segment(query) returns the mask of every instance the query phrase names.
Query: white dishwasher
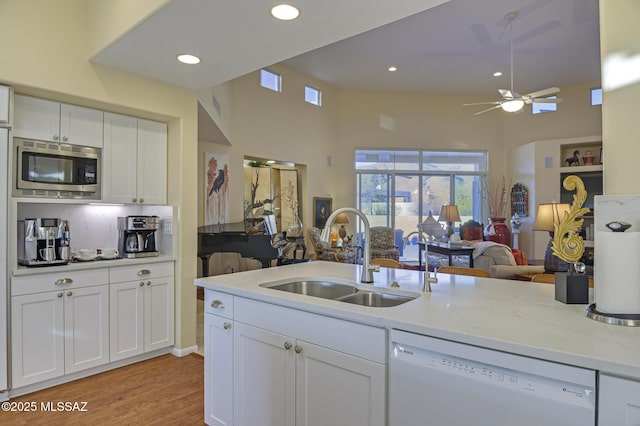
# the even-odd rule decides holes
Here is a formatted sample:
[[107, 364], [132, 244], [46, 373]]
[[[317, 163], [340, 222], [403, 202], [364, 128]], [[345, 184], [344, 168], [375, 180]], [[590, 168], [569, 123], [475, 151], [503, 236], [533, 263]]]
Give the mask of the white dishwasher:
[[496, 351], [392, 329], [389, 368], [389, 426], [433, 425], [438, 426], [466, 426], [470, 425], [489, 426], [546, 426], [595, 425], [596, 387], [596, 371]]

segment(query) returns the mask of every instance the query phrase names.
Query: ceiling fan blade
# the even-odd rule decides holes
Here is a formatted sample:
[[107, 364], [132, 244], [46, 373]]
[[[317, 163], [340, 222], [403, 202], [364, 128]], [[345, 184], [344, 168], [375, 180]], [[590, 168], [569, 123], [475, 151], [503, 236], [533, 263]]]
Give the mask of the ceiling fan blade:
[[499, 108], [502, 106], [499, 104], [490, 108], [474, 113], [474, 115], [478, 115], [495, 109]]
[[556, 87], [552, 87], [550, 88], [544, 89], [526, 94], [524, 97], [531, 98], [539, 98], [548, 96], [559, 92], [561, 90], [560, 89]]
[[530, 99], [529, 98], [525, 99], [525, 104], [540, 103], [560, 103], [562, 100], [562, 98], [534, 98]]
[[492, 102], [489, 101], [485, 102], [469, 103], [463, 104], [463, 106], [467, 106], [484, 105], [488, 105], [490, 104], [495, 105], [500, 104], [500, 101], [494, 101]]

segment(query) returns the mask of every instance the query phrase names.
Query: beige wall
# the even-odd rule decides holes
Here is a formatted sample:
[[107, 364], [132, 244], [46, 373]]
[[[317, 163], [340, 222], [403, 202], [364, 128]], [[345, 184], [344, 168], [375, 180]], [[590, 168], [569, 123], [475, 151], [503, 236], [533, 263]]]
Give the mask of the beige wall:
[[[331, 196], [334, 192], [334, 168], [327, 166], [327, 157], [333, 156], [337, 148], [336, 129], [338, 106], [337, 91], [323, 82], [318, 81], [280, 65], [275, 65], [269, 68], [283, 76], [283, 91], [279, 93], [260, 87], [258, 71], [232, 80], [232, 95], [231, 146], [201, 141], [199, 153], [199, 194], [204, 191], [202, 158], [205, 151], [230, 155], [230, 220], [240, 222], [243, 218], [243, 156], [280, 160], [305, 165], [308, 174], [314, 178], [307, 181], [306, 174], [302, 174], [302, 183], [305, 190], [302, 195], [303, 222], [307, 227], [312, 221], [311, 205], [313, 196]], [[318, 107], [304, 102], [304, 87], [306, 83], [322, 90], [323, 108]], [[201, 196], [198, 209], [199, 224], [203, 223], [203, 201]]]
[[[603, 154], [605, 161], [604, 175], [605, 193], [609, 195], [620, 194], [639, 194], [640, 169], [637, 162], [640, 157], [640, 120], [638, 116], [638, 104], [640, 100], [640, 68], [637, 64], [640, 60], [640, 28], [637, 21], [640, 16], [640, 2], [636, 0], [620, 0], [612, 1], [600, 0], [601, 53], [603, 88]], [[626, 64], [615, 68], [615, 73], [608, 71], [607, 66], [613, 55], [620, 55], [626, 60]], [[618, 87], [607, 85], [619, 83], [620, 79], [615, 76], [619, 72], [631, 74], [636, 81]]]
[[197, 154], [197, 104], [194, 92], [90, 63], [87, 44], [90, 32], [87, 23], [88, 9], [86, 0], [2, 0], [0, 4], [0, 39], [7, 41], [3, 45], [3, 54], [0, 58], [0, 81], [14, 87], [17, 93], [24, 93], [56, 100], [164, 121], [169, 124], [169, 150], [168, 195], [169, 203], [177, 207], [177, 216], [173, 219], [178, 238], [177, 247], [179, 255], [176, 265], [176, 347], [185, 348], [195, 345], [196, 298], [193, 284], [196, 268], [196, 193], [192, 190], [196, 185], [196, 170], [193, 165]]

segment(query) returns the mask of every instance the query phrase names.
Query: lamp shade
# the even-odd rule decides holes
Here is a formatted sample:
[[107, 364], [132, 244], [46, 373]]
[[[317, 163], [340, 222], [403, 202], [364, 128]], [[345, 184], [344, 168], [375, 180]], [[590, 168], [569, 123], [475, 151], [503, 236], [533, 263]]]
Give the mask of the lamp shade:
[[348, 214], [345, 212], [338, 214], [334, 222], [336, 224], [347, 224], [349, 223]]
[[548, 203], [539, 205], [535, 221], [533, 227], [534, 230], [554, 232], [554, 224], [559, 224], [562, 220], [564, 218], [565, 212], [568, 213], [571, 205], [563, 203]]
[[442, 205], [439, 217], [439, 221], [444, 222], [456, 222], [461, 220], [460, 218], [458, 209], [456, 205]]

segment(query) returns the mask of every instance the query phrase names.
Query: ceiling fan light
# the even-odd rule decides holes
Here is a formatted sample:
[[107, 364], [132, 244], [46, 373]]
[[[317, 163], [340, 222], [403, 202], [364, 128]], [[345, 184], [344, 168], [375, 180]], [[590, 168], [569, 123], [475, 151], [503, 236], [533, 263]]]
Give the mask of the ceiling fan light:
[[509, 100], [501, 103], [501, 107], [504, 111], [509, 112], [515, 112], [519, 111], [524, 107], [525, 103], [523, 100], [519, 99], [514, 99], [516, 100]]

